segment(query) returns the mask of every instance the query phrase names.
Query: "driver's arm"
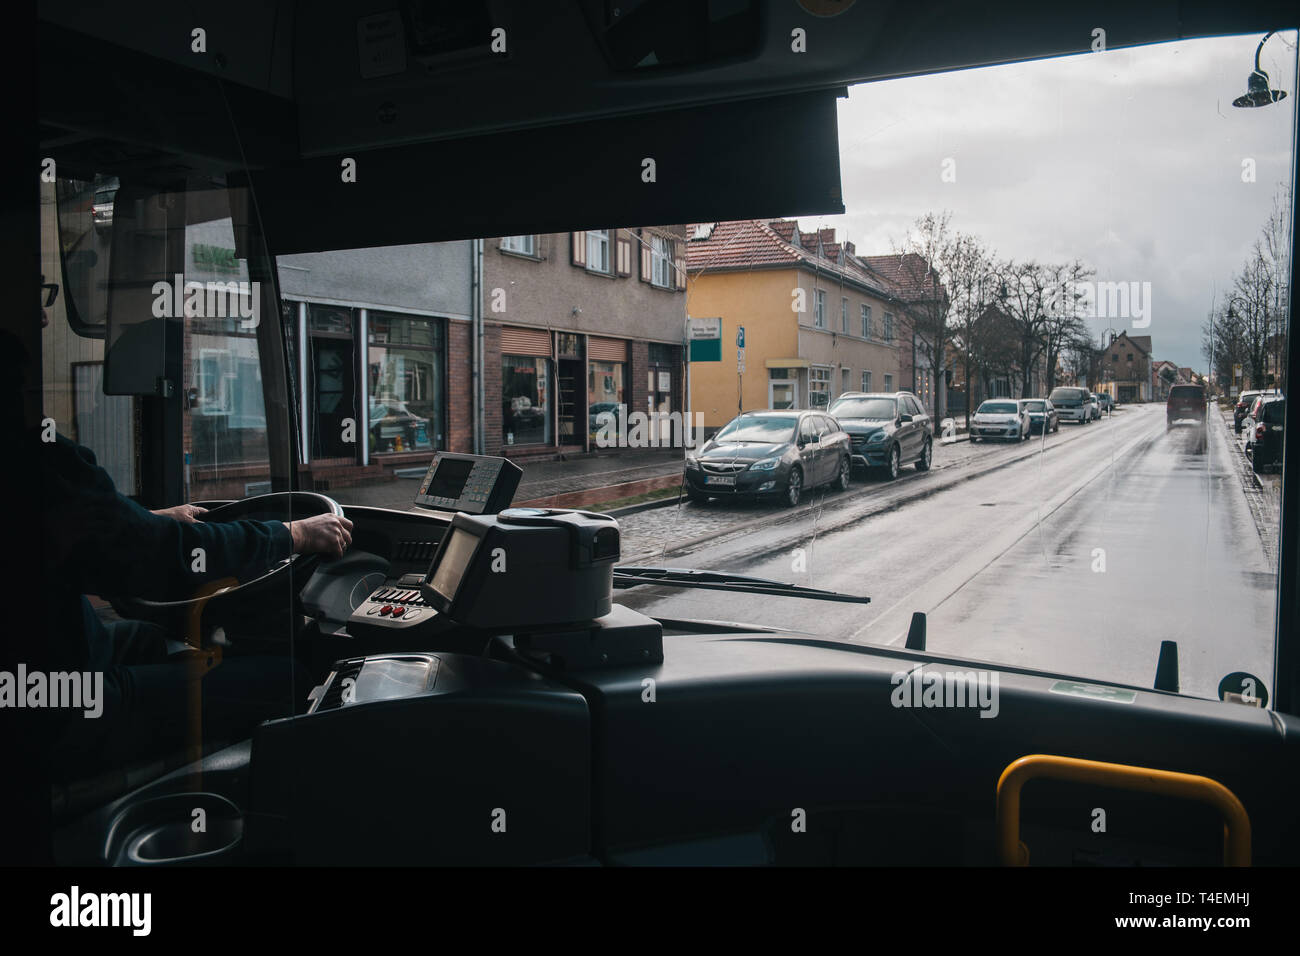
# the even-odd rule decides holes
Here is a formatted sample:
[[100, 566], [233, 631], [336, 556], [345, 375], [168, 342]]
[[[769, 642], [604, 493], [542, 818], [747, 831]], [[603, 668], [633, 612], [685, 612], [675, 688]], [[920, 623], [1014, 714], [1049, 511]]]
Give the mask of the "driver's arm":
[[151, 512], [117, 492], [108, 473], [96, 465], [93, 453], [61, 437], [45, 446], [44, 466], [47, 543], [56, 573], [83, 593], [168, 600], [189, 597], [205, 582], [230, 576], [245, 582], [296, 551], [332, 551], [339, 538], [336, 527], [328, 529], [331, 542], [324, 542], [323, 521], [291, 522], [243, 520], [225, 523], [188, 523]]

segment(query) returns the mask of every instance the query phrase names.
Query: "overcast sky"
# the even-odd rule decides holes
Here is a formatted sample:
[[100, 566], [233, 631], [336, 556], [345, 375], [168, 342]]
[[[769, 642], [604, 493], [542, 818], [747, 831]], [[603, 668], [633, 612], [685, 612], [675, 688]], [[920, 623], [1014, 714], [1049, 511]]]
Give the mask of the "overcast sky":
[[[799, 218], [805, 231], [818, 223], [855, 242], [859, 254], [891, 253], [918, 215], [950, 209], [954, 228], [979, 235], [999, 256], [1057, 261], [1079, 258], [1097, 270], [1097, 281], [1151, 282], [1151, 326], [1130, 332], [1152, 335], [1155, 356], [1201, 370], [1200, 329], [1214, 295], [1230, 283], [1267, 218], [1275, 190], [1290, 180], [1295, 96], [1295, 32], [1270, 37], [1260, 63], [1287, 99], [1260, 109], [1234, 109], [1230, 101], [1244, 91], [1260, 35], [1189, 41], [858, 85], [838, 104], [845, 216]], [[1242, 160], [1256, 160], [1255, 183], [1242, 183]], [[941, 182], [942, 163], [955, 159], [956, 182]], [[1113, 323], [1092, 319], [1094, 333]]]

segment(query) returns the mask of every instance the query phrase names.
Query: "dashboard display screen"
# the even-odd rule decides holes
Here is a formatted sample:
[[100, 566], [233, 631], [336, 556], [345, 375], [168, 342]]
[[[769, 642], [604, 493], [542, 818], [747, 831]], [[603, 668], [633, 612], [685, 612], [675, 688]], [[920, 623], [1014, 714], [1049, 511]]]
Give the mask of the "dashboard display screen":
[[451, 537], [436, 568], [432, 572], [432, 579], [428, 582], [431, 589], [448, 601], [454, 600], [467, 570], [481, 540], [478, 536], [471, 534], [460, 528], [452, 528]]
[[474, 462], [470, 460], [451, 458], [442, 458], [421, 493], [430, 496], [455, 500], [460, 498], [468, 478], [473, 470]]

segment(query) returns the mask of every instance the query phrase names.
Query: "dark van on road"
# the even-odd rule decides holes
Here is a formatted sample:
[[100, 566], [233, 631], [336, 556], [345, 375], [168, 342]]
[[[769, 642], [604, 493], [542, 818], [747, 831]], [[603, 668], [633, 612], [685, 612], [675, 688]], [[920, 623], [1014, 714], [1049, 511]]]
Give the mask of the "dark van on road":
[[1167, 431], [1171, 430], [1177, 421], [1191, 420], [1201, 427], [1205, 427], [1207, 402], [1204, 385], [1174, 385], [1170, 390], [1167, 400], [1166, 416], [1167, 420]]
[[1056, 410], [1060, 421], [1073, 421], [1083, 424], [1089, 423], [1092, 419], [1092, 397], [1088, 388], [1061, 386], [1053, 389], [1048, 398], [1051, 404]]

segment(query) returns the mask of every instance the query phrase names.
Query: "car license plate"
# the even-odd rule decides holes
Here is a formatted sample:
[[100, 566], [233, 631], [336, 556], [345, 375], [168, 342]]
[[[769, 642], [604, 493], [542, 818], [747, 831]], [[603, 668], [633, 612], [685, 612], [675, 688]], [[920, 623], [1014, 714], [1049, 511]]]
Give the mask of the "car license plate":
[[734, 486], [736, 481], [735, 476], [706, 476], [706, 484], [713, 486]]

